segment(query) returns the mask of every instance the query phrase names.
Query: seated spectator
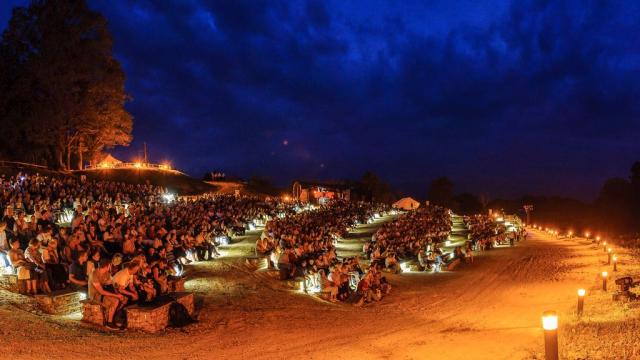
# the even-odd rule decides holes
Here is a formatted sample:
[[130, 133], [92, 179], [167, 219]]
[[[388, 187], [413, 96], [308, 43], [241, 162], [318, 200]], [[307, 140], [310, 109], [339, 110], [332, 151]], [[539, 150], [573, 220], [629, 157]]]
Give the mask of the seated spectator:
[[95, 270], [89, 275], [88, 286], [88, 293], [89, 299], [101, 304], [105, 311], [106, 317], [105, 322], [106, 320], [105, 326], [112, 328], [118, 328], [113, 322], [114, 315], [117, 309], [120, 305], [125, 303], [125, 296], [116, 292], [114, 288], [110, 273], [111, 261], [108, 259], [102, 259]]
[[82, 251], [78, 253], [77, 260], [72, 263], [69, 268], [69, 281], [72, 286], [78, 289], [86, 289], [88, 283], [87, 280], [87, 270], [88, 252]]
[[97, 249], [93, 249], [92, 248], [90, 257], [87, 263], [87, 275], [90, 275], [98, 266], [101, 260], [101, 252]]
[[37, 279], [38, 275], [36, 274], [34, 265], [26, 260], [23, 252], [20, 248], [20, 241], [16, 238], [11, 241], [11, 249], [8, 254], [12, 266], [19, 280], [25, 281], [27, 294], [35, 295], [37, 292]]
[[131, 303], [139, 301], [139, 295], [137, 290], [135, 286], [134, 278], [140, 269], [140, 265], [136, 262], [130, 262], [125, 264], [124, 264], [123, 268], [119, 271], [113, 276], [113, 281], [116, 292], [125, 296], [125, 303]]
[[29, 246], [25, 252], [25, 257], [26, 261], [30, 262], [34, 270], [33, 274], [35, 278], [40, 286], [41, 290], [46, 293], [51, 293], [51, 289], [49, 285], [46, 270], [46, 266], [43, 260], [40, 251], [40, 243], [37, 238], [33, 238], [29, 243]]
[[57, 240], [51, 239], [48, 243], [47, 247], [43, 250], [42, 255], [46, 270], [48, 281], [52, 289], [62, 289], [66, 288], [68, 281], [68, 274], [66, 268], [62, 262], [57, 248], [58, 246]]
[[7, 225], [6, 221], [0, 221], [0, 274], [7, 268], [11, 269], [11, 264], [9, 260], [8, 252], [9, 252], [11, 248], [10, 244], [10, 240], [7, 234]]
[[322, 290], [322, 291], [330, 293], [329, 294], [329, 301], [332, 302], [337, 302], [338, 287], [331, 281], [327, 278], [326, 274], [324, 269], [320, 269], [321, 284]]

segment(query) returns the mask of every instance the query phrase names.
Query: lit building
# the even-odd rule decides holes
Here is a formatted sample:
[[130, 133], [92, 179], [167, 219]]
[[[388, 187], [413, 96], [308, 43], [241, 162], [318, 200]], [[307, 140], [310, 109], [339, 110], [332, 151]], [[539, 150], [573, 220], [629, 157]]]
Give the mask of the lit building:
[[348, 201], [351, 199], [351, 186], [345, 184], [339, 183], [315, 182], [307, 182], [297, 181], [293, 183], [292, 191], [293, 197], [296, 201], [304, 202], [308, 202], [316, 204], [324, 204], [333, 199], [340, 199]]

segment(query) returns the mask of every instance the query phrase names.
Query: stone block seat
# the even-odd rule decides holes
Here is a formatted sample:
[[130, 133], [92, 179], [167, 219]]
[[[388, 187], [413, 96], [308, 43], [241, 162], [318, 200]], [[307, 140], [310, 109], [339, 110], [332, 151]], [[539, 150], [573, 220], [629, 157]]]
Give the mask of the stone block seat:
[[292, 290], [306, 291], [305, 277], [297, 277], [295, 278], [286, 280], [285, 283], [288, 288]]
[[171, 293], [175, 293], [184, 292], [185, 290], [185, 286], [186, 278], [183, 277], [178, 279], [174, 280], [169, 283], [169, 290]]
[[82, 312], [82, 321], [85, 322], [100, 326], [104, 326], [104, 313], [101, 304], [92, 300], [81, 300]]
[[34, 297], [40, 309], [47, 314], [58, 315], [68, 315], [81, 310], [81, 301], [87, 298], [85, 294], [75, 290], [69, 289], [61, 290], [55, 291], [50, 294], [39, 294]]
[[456, 259], [446, 265], [446, 270], [451, 271], [453, 271], [459, 264], [460, 266], [461, 261], [460, 259]]
[[245, 263], [248, 268], [255, 271], [278, 271], [273, 265], [272, 267], [267, 255], [258, 254], [254, 256], [250, 256], [245, 259]]
[[0, 277], [0, 288], [9, 291], [14, 292], [25, 293], [25, 286], [24, 281], [19, 281], [16, 274], [2, 274]]
[[193, 315], [195, 309], [193, 293], [178, 292], [159, 299], [153, 304], [143, 306], [135, 305], [126, 307], [127, 321], [127, 328], [137, 330], [148, 332], [157, 332], [166, 328], [169, 324], [169, 311], [172, 303], [177, 302], [184, 305], [190, 315]]

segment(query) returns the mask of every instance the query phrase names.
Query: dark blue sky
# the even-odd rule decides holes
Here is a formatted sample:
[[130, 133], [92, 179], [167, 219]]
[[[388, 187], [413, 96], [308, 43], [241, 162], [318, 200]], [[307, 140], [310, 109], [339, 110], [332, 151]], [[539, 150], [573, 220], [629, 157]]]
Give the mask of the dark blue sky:
[[[153, 161], [169, 160], [176, 166], [198, 177], [208, 169], [219, 169], [242, 176], [265, 175], [284, 185], [293, 178], [356, 178], [369, 168], [401, 190], [423, 196], [430, 181], [440, 175], [450, 176], [459, 191], [485, 192], [492, 196], [514, 196], [526, 193], [570, 195], [585, 199], [594, 198], [606, 177], [626, 176], [632, 162], [640, 158], [639, 123], [640, 67], [640, 1], [373, 1], [194, 1], [93, 1], [89, 4], [107, 17], [114, 39], [114, 49], [127, 74], [127, 89], [134, 99], [128, 106], [135, 119], [133, 145], [114, 152], [125, 160], [133, 157], [147, 141]], [[26, 1], [4, 0], [0, 6], [0, 22], [4, 28], [12, 6]]]

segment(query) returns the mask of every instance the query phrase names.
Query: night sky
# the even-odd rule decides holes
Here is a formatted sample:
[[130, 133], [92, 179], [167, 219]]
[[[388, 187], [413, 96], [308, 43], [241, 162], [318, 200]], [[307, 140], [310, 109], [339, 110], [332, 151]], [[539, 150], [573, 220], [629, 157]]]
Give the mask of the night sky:
[[[422, 196], [433, 178], [446, 174], [456, 183], [456, 189], [507, 197], [525, 194], [567, 195], [592, 200], [607, 177], [626, 176], [633, 161], [640, 160], [639, 122], [640, 68], [640, 1], [389, 1], [375, 0], [351, 1], [168, 1], [93, 1], [90, 6], [106, 15], [114, 38], [114, 51], [125, 69], [127, 90], [134, 100], [127, 105], [134, 118], [134, 143], [113, 152], [125, 161], [133, 158], [147, 141], [152, 161], [167, 161], [199, 178], [205, 171], [217, 169], [242, 176], [264, 175], [284, 186], [292, 179], [358, 178], [365, 170], [373, 170], [399, 190]], [[12, 7], [27, 1], [3, 0], [0, 6], [0, 28], [4, 30]]]

